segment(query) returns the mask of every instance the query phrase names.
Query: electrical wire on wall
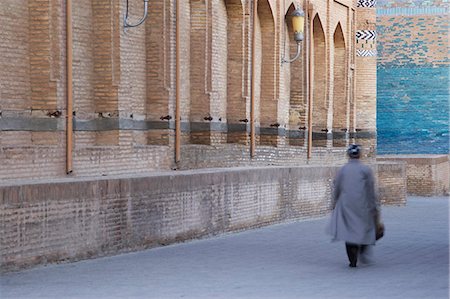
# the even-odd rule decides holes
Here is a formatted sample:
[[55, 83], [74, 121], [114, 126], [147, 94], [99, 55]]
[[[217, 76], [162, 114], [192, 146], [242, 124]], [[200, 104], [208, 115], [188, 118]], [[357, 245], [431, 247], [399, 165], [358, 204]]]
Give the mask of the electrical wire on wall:
[[126, 31], [127, 28], [136, 27], [142, 24], [146, 19], [148, 15], [148, 4], [149, 0], [143, 0], [144, 2], [144, 14], [142, 18], [135, 24], [132, 24], [128, 23], [129, 2], [129, 1], [130, 0], [126, 0], [126, 9], [124, 17], [124, 30]]

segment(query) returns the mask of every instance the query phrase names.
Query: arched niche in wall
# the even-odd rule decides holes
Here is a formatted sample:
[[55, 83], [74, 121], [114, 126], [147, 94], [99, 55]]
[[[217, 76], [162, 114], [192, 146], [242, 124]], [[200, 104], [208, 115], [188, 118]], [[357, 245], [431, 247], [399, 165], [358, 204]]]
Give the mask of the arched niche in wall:
[[[174, 116], [171, 111], [169, 103], [170, 95], [169, 91], [171, 86], [170, 71], [170, 53], [171, 49], [170, 44], [170, 7], [165, 0], [154, 0], [149, 2], [148, 17], [145, 22], [146, 60], [147, 64], [146, 73], [147, 84], [146, 89], [147, 96], [146, 107], [147, 120], [154, 122], [163, 122], [167, 124], [168, 120], [161, 120], [170, 115], [174, 120]], [[169, 145], [169, 128], [163, 129], [156, 127], [152, 127], [148, 132], [148, 144], [159, 145]], [[130, 5], [133, 3], [132, 12], [138, 14], [142, 8], [142, 4], [135, 1], [129, 1]], [[140, 27], [129, 29], [131, 35], [137, 33]]]
[[208, 3], [204, 0], [190, 0], [190, 54], [189, 65], [190, 71], [189, 75], [190, 79], [190, 112], [189, 116], [190, 126], [190, 143], [209, 144], [210, 119], [211, 115], [211, 109], [209, 92], [211, 91], [211, 42], [210, 31], [211, 29]]
[[210, 80], [211, 87], [209, 92], [209, 96], [211, 123], [211, 134], [215, 136], [213, 143], [222, 143], [224, 138], [226, 138], [225, 131], [226, 133], [227, 103], [227, 85], [229, 68], [228, 70], [228, 28], [229, 26], [227, 8], [225, 0], [220, 0], [216, 1], [209, 1], [208, 7], [211, 23], [211, 38], [207, 38], [211, 40], [210, 48], [211, 53], [208, 53], [210, 64], [210, 70], [211, 76]]
[[278, 134], [276, 124], [277, 122], [278, 106], [277, 100], [275, 96], [275, 63], [280, 63], [275, 58], [275, 24], [272, 9], [268, 1], [266, 0], [260, 0], [258, 3], [258, 7], [259, 31], [261, 35], [261, 41], [260, 45], [261, 49], [261, 56], [259, 61], [261, 65], [260, 94], [260, 143], [263, 145], [276, 145], [277, 136]]
[[318, 13], [313, 20], [313, 36], [312, 40], [313, 46], [312, 52], [313, 56], [313, 104], [312, 118], [313, 134], [313, 142], [315, 146], [326, 146], [327, 114], [328, 114], [327, 91], [327, 71], [326, 42], [324, 30]]
[[[119, 93], [119, 106], [123, 116], [131, 119], [131, 122], [148, 119], [152, 119], [151, 114], [147, 113], [152, 109], [147, 105], [152, 101], [148, 98], [149, 76], [148, 70], [151, 70], [152, 64], [147, 62], [148, 55], [153, 49], [148, 45], [150, 36], [146, 34], [150, 32], [151, 25], [147, 23], [153, 21], [153, 16], [149, 16], [143, 24], [137, 27], [128, 28], [124, 30], [122, 20], [126, 11], [126, 5], [125, 1], [110, 1], [118, 4], [120, 13], [117, 17], [117, 31], [120, 32], [120, 52], [112, 51], [116, 55], [120, 55], [119, 64], [120, 62], [119, 76], [120, 80]], [[131, 135], [133, 144], [138, 145], [144, 145], [151, 144], [154, 140], [150, 137], [152, 129], [122, 130], [122, 137], [126, 134]], [[139, 13], [143, 13], [144, 8], [141, 2], [129, 1], [128, 10], [128, 14], [131, 22], [133, 22]], [[151, 6], [149, 12], [154, 11]], [[153, 117], [159, 121], [159, 118]], [[124, 8], [121, 11], [120, 7]]]
[[179, 5], [180, 9], [179, 16], [179, 25], [180, 35], [181, 35], [179, 48], [180, 54], [180, 66], [179, 64], [181, 77], [180, 80], [180, 110], [181, 122], [183, 127], [181, 135], [182, 144], [188, 144], [190, 136], [189, 132], [187, 129], [190, 118], [191, 96], [190, 98], [191, 84], [190, 60], [191, 54], [191, 38], [190, 34], [191, 30], [191, 16], [190, 1], [180, 1]]
[[[289, 139], [289, 145], [304, 145], [304, 135], [300, 136], [300, 132], [305, 132], [298, 129], [306, 127], [306, 112], [307, 104], [304, 90], [305, 76], [304, 67], [305, 63], [303, 59], [304, 55], [301, 55], [296, 61], [283, 64], [285, 91], [285, 95], [288, 99], [289, 109], [289, 123], [288, 128], [292, 133]], [[293, 2], [285, 13], [284, 21], [283, 46], [285, 59], [289, 59], [297, 52], [297, 44], [293, 39], [294, 34], [292, 24], [292, 19], [291, 15], [295, 9]], [[306, 43], [303, 41], [300, 45], [302, 53], [304, 53]]]
[[[161, 116], [168, 114], [168, 96], [169, 74], [167, 68], [168, 64], [167, 57], [170, 49], [166, 43], [170, 32], [166, 32], [167, 27], [164, 9], [165, 9], [164, 0], [154, 0], [149, 2], [149, 8], [148, 17], [145, 22], [146, 38], [145, 36], [146, 44], [147, 78], [147, 115], [150, 120], [159, 120]], [[134, 13], [139, 13], [142, 8], [142, 3], [133, 3], [134, 1], [130, 1], [131, 9], [135, 9]], [[133, 34], [142, 28], [137, 27], [129, 30], [129, 34]]]
[[227, 15], [227, 86], [227, 110], [226, 117], [228, 125], [227, 143], [238, 143], [247, 144], [247, 139], [246, 124], [245, 120], [250, 118], [247, 106], [248, 99], [244, 90], [245, 86], [245, 72], [244, 65], [246, 50], [243, 40], [244, 35], [246, 32], [243, 21], [244, 12], [244, 8], [241, 0], [225, 0]]
[[92, 41], [93, 57], [92, 65], [93, 67], [93, 93], [95, 105], [95, 112], [96, 116], [100, 122], [105, 124], [101, 130], [98, 126], [95, 132], [95, 145], [119, 145], [119, 130], [107, 124], [104, 118], [112, 118], [116, 120], [119, 118], [119, 111], [122, 110], [119, 104], [119, 91], [118, 86], [120, 75], [120, 46], [118, 41], [120, 40], [120, 31], [117, 30], [119, 17], [119, 13], [118, 2], [105, 0], [92, 1], [91, 9], [92, 8], [93, 21], [92, 28]]
[[341, 24], [339, 22], [334, 32], [334, 68], [333, 103], [333, 123], [332, 127], [333, 131], [333, 146], [346, 146], [345, 137], [345, 133], [348, 128], [348, 114], [349, 106], [347, 94], [347, 80], [348, 72], [347, 74], [346, 44]]
[[227, 90], [228, 69], [227, 62], [228, 20], [225, 0], [210, 1], [200, 0], [190, 0], [190, 59], [189, 63], [190, 69], [190, 142], [196, 144], [212, 144], [226, 142]]

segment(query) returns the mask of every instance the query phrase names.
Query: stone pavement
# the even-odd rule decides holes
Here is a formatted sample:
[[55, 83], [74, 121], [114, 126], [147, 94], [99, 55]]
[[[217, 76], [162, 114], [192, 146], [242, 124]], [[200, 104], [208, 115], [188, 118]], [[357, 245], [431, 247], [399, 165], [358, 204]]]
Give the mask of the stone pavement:
[[407, 298], [430, 299], [449, 298], [449, 199], [445, 197], [422, 198], [409, 196], [406, 207], [383, 207], [383, 219], [386, 226], [386, 236], [374, 247], [375, 265], [349, 268], [343, 243], [332, 243], [323, 231], [328, 218], [324, 218], [283, 224], [148, 250], [140, 252], [68, 264], [54, 265], [16, 273], [7, 274], [0, 277], [0, 298], [157, 298], [228, 298], [277, 298]]

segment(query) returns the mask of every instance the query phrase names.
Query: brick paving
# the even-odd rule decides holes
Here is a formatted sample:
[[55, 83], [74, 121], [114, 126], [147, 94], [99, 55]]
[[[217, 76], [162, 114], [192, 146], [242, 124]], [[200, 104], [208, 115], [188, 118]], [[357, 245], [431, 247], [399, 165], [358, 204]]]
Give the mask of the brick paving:
[[369, 266], [348, 267], [343, 243], [332, 243], [323, 231], [328, 217], [277, 225], [248, 231], [147, 250], [140, 252], [68, 264], [54, 265], [21, 272], [6, 274], [0, 277], [0, 295], [1, 299], [14, 298], [204, 298], [411, 298], [449, 298], [449, 199], [445, 197], [409, 197], [406, 207], [383, 207], [383, 217], [386, 227], [386, 236], [374, 247], [375, 263]]

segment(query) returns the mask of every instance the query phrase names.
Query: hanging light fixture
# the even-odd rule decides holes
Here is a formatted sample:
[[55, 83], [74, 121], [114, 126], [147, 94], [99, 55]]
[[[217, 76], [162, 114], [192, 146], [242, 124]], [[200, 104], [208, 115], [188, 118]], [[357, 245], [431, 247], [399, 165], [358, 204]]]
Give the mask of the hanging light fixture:
[[300, 57], [301, 49], [301, 45], [300, 47], [301, 41], [305, 40], [304, 39], [304, 25], [305, 15], [304, 11], [300, 8], [296, 8], [291, 15], [292, 19], [292, 23], [294, 34], [294, 39], [297, 45], [297, 52], [295, 56], [291, 59], [287, 60], [284, 58], [282, 58], [282, 63], [291, 63], [298, 59]]

